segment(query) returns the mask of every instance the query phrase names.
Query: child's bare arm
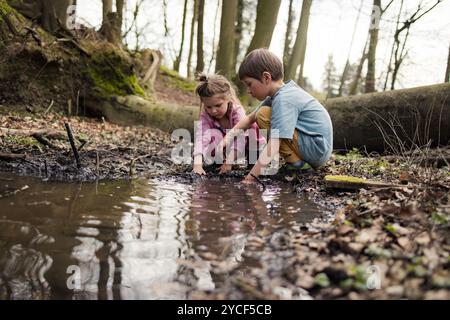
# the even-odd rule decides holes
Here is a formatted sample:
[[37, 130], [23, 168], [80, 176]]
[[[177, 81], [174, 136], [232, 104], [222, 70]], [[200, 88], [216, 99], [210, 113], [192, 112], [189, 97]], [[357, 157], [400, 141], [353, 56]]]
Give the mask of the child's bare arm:
[[206, 172], [204, 171], [202, 163], [203, 163], [203, 157], [201, 154], [197, 154], [194, 158], [193, 172], [198, 174], [201, 175], [206, 175]]
[[276, 138], [271, 138], [262, 152], [259, 158], [256, 163], [253, 167], [250, 172], [246, 177], [243, 182], [247, 183], [251, 183], [255, 181], [254, 177], [258, 177], [261, 173], [262, 169], [268, 166], [272, 160], [279, 152], [280, 140]]
[[222, 150], [231, 142], [234, 137], [238, 135], [240, 129], [241, 130], [246, 130], [250, 128], [252, 124], [256, 121], [256, 110], [255, 110], [241, 119], [225, 136], [221, 142], [218, 147], [218, 150]]

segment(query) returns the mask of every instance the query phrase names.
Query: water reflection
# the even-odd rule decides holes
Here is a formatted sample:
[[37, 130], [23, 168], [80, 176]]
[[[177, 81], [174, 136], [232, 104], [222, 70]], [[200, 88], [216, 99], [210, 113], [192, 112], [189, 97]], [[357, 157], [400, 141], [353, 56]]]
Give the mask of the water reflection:
[[[190, 184], [174, 181], [118, 181], [89, 184], [48, 183], [34, 179], [3, 175], [0, 180], [0, 299], [186, 299], [190, 287], [213, 289], [220, 280], [211, 276], [209, 263], [198, 256], [206, 252], [214, 254], [224, 261], [234, 264], [243, 263], [242, 256], [248, 235], [263, 229], [274, 230], [287, 227], [295, 223], [312, 219], [323, 212], [316, 205], [298, 197], [287, 187], [273, 186], [262, 192], [258, 187], [244, 187], [238, 183], [209, 180], [200, 180]], [[186, 263], [192, 262], [192, 256], [197, 263], [186, 268]]]

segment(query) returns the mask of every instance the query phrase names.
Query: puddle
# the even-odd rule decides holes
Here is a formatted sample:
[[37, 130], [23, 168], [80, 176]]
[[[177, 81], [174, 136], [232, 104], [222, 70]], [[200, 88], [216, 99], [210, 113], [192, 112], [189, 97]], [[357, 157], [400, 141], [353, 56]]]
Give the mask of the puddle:
[[184, 267], [189, 258], [207, 253], [239, 262], [239, 268], [245, 269], [249, 262], [242, 258], [247, 236], [264, 229], [269, 232], [293, 226], [324, 215], [326, 211], [311, 201], [296, 195], [291, 186], [282, 184], [269, 186], [264, 192], [256, 186], [242, 186], [238, 181], [200, 180], [193, 182], [150, 180], [101, 181], [96, 183], [65, 183], [45, 182], [38, 179], [2, 174], [0, 181], [0, 299], [186, 299], [189, 282], [179, 280], [189, 278], [186, 273], [194, 271], [197, 281], [196, 286], [205, 289], [211, 289], [220, 284], [220, 279], [215, 279], [210, 273], [206, 263], [192, 268]]

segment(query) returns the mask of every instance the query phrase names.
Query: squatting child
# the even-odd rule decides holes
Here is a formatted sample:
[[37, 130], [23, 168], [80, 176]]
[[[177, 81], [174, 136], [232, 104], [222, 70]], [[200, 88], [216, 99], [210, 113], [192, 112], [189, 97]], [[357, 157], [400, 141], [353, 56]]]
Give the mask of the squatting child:
[[301, 168], [308, 164], [313, 168], [317, 168], [325, 164], [332, 154], [333, 144], [333, 131], [331, 119], [326, 109], [313, 97], [302, 89], [292, 80], [285, 83], [283, 65], [280, 59], [268, 49], [255, 49], [246, 56], [239, 69], [239, 78], [247, 87], [249, 94], [262, 102], [255, 110], [236, 124], [222, 142], [219, 148], [225, 147], [231, 140], [238, 130], [249, 128], [256, 122], [261, 129], [267, 129], [270, 135], [268, 143], [250, 172], [242, 182], [252, 184], [278, 153], [284, 158], [286, 162], [296, 167]]
[[[238, 99], [234, 87], [224, 76], [200, 74], [198, 77], [199, 83], [196, 89], [196, 92], [200, 98], [202, 107], [199, 124], [196, 131], [194, 149], [194, 161], [193, 172], [202, 175], [206, 174], [203, 168], [203, 161], [209, 157], [214, 156], [217, 145], [221, 142], [227, 131], [234, 127], [241, 119], [245, 117], [245, 111]], [[258, 127], [256, 123], [252, 123], [245, 129], [251, 129], [246, 131], [244, 136], [234, 141], [230, 151], [225, 157], [230, 157], [233, 159], [226, 159], [220, 169], [220, 174], [231, 171], [233, 162], [239, 158], [245, 156], [245, 152], [249, 150], [249, 140], [253, 139], [255, 145], [263, 145], [266, 141], [259, 133]]]

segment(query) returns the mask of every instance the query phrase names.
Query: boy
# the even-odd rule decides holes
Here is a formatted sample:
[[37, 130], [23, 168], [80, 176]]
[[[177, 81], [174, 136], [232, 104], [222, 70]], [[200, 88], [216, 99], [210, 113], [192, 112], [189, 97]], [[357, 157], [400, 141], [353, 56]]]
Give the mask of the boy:
[[260, 129], [267, 129], [270, 136], [268, 143], [250, 172], [243, 182], [248, 183], [253, 183], [264, 168], [268, 166], [272, 160], [278, 153], [283, 156], [287, 163], [299, 168], [303, 167], [306, 163], [316, 169], [327, 162], [331, 155], [333, 147], [333, 132], [331, 120], [327, 111], [317, 100], [303, 90], [293, 81], [283, 82], [284, 73], [282, 61], [267, 49], [256, 49], [246, 56], [239, 69], [239, 78], [246, 86], [251, 95], [262, 102], [257, 109], [239, 121], [223, 140], [220, 147], [225, 147], [233, 136], [241, 129], [247, 129], [256, 121]]

